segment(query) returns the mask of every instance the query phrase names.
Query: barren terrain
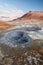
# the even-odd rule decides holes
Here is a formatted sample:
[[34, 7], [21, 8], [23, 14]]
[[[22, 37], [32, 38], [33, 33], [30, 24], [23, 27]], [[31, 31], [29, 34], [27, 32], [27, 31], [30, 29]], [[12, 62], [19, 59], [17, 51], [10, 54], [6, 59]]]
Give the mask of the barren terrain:
[[4, 21], [6, 22], [0, 21], [0, 65], [43, 65], [43, 12], [34, 11], [36, 12], [29, 11], [31, 12], [27, 13], [21, 17], [20, 18], [9, 21]]

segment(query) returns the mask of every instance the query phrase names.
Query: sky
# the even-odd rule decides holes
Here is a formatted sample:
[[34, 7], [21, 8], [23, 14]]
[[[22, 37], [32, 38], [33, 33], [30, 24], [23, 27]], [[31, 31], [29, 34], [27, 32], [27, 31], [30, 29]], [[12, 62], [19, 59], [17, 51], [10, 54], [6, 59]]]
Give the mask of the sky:
[[21, 16], [30, 11], [43, 11], [43, 0], [0, 0], [0, 17], [12, 18], [16, 18]]

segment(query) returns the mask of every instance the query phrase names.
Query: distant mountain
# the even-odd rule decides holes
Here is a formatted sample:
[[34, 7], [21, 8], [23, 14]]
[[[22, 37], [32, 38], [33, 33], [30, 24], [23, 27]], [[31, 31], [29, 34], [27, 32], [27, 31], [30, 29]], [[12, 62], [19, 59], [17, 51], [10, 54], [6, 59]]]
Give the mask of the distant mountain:
[[13, 20], [9, 17], [5, 16], [0, 16], [0, 21], [6, 21]]
[[22, 16], [22, 17], [15, 19], [12, 20], [14, 21], [30, 21], [28, 20], [33, 21], [43, 21], [43, 11], [29, 11], [29, 12]]

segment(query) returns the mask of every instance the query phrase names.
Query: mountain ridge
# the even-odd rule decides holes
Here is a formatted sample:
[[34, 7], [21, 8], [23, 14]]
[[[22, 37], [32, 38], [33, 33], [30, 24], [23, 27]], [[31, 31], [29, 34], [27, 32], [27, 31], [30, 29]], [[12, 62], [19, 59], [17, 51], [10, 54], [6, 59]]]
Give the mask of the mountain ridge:
[[23, 15], [23, 16], [16, 19], [13, 19], [13, 21], [25, 21], [27, 20], [30, 21], [28, 20], [33, 21], [43, 21], [43, 11], [29, 11], [29, 12]]

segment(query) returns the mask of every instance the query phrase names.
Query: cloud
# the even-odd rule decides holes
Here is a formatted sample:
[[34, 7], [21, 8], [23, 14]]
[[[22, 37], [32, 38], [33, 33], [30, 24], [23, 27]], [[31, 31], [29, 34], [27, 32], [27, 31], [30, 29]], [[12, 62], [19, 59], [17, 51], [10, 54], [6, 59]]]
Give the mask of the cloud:
[[10, 19], [14, 19], [22, 16], [24, 13], [22, 10], [18, 9], [12, 5], [10, 4], [5, 3], [4, 5], [0, 5], [0, 17], [4, 16], [2, 17], [8, 17]]

